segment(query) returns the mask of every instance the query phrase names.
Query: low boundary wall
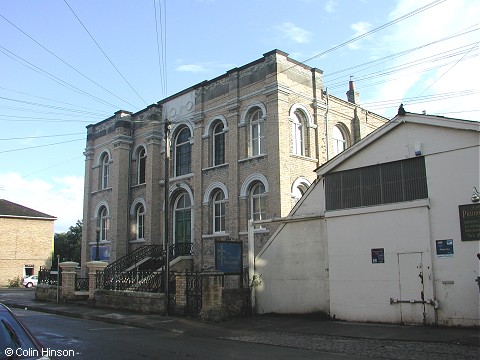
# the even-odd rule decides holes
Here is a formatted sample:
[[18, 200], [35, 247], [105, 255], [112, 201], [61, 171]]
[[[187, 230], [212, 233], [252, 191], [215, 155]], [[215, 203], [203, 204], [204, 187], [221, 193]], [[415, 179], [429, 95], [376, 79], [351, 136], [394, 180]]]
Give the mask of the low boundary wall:
[[150, 313], [165, 314], [165, 295], [162, 293], [150, 293], [125, 291], [103, 290], [98, 289], [93, 292], [93, 298], [90, 300], [90, 304], [97, 307], [127, 310], [144, 313]]

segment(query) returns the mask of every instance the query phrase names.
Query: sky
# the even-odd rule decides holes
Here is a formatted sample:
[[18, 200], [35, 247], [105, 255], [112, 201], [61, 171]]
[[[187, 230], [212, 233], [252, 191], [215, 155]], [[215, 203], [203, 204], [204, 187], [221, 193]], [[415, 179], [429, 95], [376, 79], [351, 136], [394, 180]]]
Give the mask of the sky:
[[0, 197], [57, 217], [54, 232], [65, 232], [83, 217], [83, 180], [85, 169], [86, 126], [106, 119], [120, 109], [135, 112], [194, 85], [224, 74], [229, 70], [256, 60], [273, 49], [284, 51], [292, 58], [323, 71], [324, 85], [330, 94], [346, 100], [349, 79], [354, 79], [362, 107], [389, 118], [394, 117], [401, 102], [407, 111], [479, 121], [480, 117], [479, 92], [479, 0], [145, 0], [0, 0]]

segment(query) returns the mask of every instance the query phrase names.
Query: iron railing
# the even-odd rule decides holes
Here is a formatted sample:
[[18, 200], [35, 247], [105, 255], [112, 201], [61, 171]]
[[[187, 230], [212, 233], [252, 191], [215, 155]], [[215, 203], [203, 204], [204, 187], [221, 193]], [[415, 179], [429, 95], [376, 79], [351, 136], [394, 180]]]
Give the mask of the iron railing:
[[96, 280], [97, 288], [108, 290], [150, 292], [163, 292], [164, 285], [163, 276], [163, 271], [140, 271], [135, 270], [121, 273], [111, 278], [105, 278], [105, 271], [97, 271], [96, 276]]
[[170, 247], [170, 260], [172, 260], [180, 256], [192, 256], [194, 253], [194, 247], [193, 243], [177, 243], [171, 246]]
[[163, 247], [160, 245], [144, 245], [110, 264], [104, 269], [104, 274], [105, 278], [112, 277], [125, 271], [131, 267], [134, 266], [144, 260], [150, 258], [163, 258]]
[[60, 285], [61, 283], [61, 270], [59, 274], [58, 271], [55, 271], [41, 267], [38, 273], [38, 284], [51, 285], [57, 285], [57, 280], [58, 278]]
[[88, 277], [84, 278], [76, 277], [75, 282], [75, 291], [88, 291], [89, 289], [89, 281]]

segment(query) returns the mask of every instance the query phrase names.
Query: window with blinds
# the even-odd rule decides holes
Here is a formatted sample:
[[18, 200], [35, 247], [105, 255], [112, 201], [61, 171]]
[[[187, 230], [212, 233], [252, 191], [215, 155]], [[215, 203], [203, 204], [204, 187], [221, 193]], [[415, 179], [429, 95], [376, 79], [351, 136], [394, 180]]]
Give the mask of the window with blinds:
[[400, 202], [413, 200], [427, 198], [428, 194], [424, 156], [410, 159], [376, 165], [327, 174], [325, 178], [326, 204], [327, 210], [333, 210]]

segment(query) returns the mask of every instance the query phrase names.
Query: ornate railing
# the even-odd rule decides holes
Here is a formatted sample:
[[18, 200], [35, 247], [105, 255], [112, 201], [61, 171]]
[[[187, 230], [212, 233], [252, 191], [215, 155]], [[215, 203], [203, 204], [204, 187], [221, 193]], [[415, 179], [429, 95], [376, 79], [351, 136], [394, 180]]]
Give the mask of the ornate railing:
[[134, 271], [125, 272], [118, 274], [112, 278], [106, 278], [104, 271], [97, 271], [96, 278], [97, 288], [101, 288], [107, 290], [114, 290], [123, 291], [127, 290], [131, 291], [152, 292], [163, 292], [163, 285], [164, 281], [163, 276], [163, 271], [142, 271], [132, 270]]
[[129, 268], [142, 261], [147, 258], [158, 258], [158, 259], [163, 257], [163, 247], [160, 245], [144, 245], [132, 252], [124, 256], [112, 263], [107, 266], [104, 270], [104, 274], [105, 278], [111, 277], [126, 271]]
[[41, 267], [38, 273], [38, 284], [53, 285], [57, 285], [57, 278], [59, 281], [61, 285], [61, 271], [58, 275], [57, 271], [53, 271], [50, 269], [48, 269]]
[[170, 260], [172, 260], [180, 256], [192, 256], [194, 253], [194, 247], [193, 243], [177, 243], [171, 246], [170, 247]]
[[89, 281], [88, 277], [86, 278], [84, 278], [76, 277], [75, 282], [75, 291], [88, 291], [89, 289]]

